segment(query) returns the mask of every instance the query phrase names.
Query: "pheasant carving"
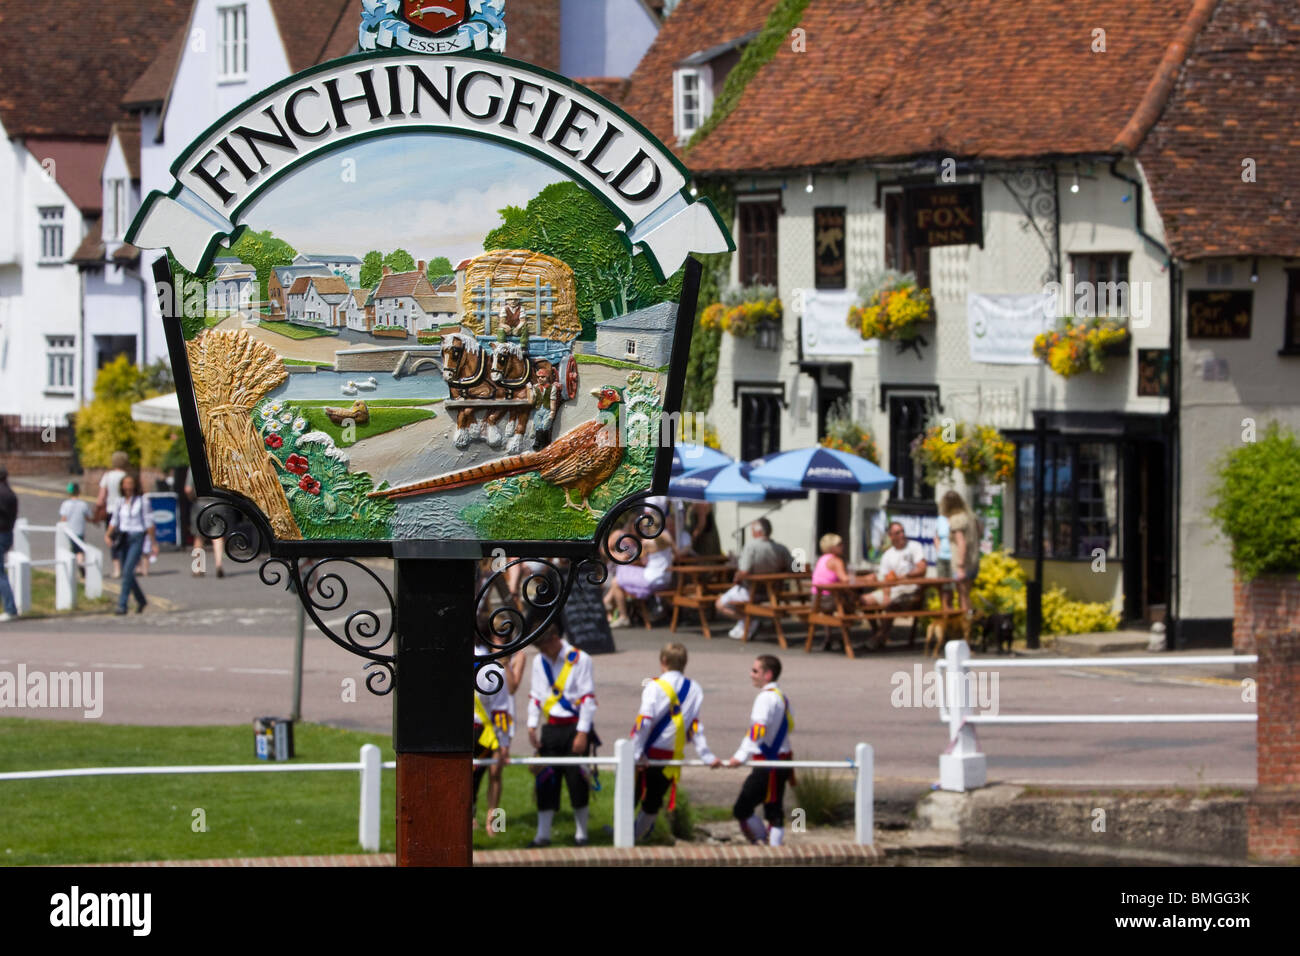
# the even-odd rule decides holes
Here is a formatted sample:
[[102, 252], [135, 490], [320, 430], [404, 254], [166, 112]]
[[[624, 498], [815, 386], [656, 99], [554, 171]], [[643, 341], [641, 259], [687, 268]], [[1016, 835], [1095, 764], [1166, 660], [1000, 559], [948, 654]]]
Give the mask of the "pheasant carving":
[[[612, 476], [622, 460], [624, 451], [607, 419], [603, 415], [601, 420], [586, 422], [561, 435], [543, 449], [504, 458], [491, 463], [472, 467], [430, 479], [371, 492], [368, 497], [394, 499], [451, 490], [536, 470], [544, 481], [565, 489], [565, 506], [600, 517], [587, 501], [592, 492]], [[592, 391], [600, 412], [613, 412], [623, 401], [622, 390], [611, 386], [603, 386]], [[577, 504], [571, 497], [575, 491], [582, 496]]]

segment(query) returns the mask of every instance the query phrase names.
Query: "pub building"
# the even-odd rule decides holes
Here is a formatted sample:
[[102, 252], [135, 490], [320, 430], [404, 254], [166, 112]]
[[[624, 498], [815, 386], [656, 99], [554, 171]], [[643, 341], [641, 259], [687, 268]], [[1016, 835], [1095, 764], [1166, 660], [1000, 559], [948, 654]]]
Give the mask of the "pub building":
[[[790, 24], [775, 1], [683, 0], [633, 75], [621, 105], [682, 154], [700, 189], [724, 187], [734, 199], [729, 285], [775, 285], [785, 310], [780, 331], [741, 339], [723, 333], [708, 418], [727, 454], [743, 460], [818, 443], [834, 408], [870, 430], [897, 487], [887, 495], [813, 495], [770, 512], [774, 538], [815, 560], [817, 539], [828, 530], [845, 536], [853, 565], [869, 559], [889, 516], [906, 516], [909, 535], [930, 540], [939, 488], [929, 487], [908, 453], [914, 438], [942, 420], [996, 426], [1016, 447], [1015, 475], [1002, 486], [960, 490], [986, 515], [986, 543], [1009, 548], [1041, 586], [1062, 585], [1074, 599], [1109, 602], [1131, 626], [1166, 620], [1174, 647], [1231, 645], [1234, 591], [1227, 545], [1208, 517], [1213, 460], [1271, 421], [1300, 428], [1300, 224], [1288, 209], [1300, 182], [1300, 160], [1284, 144], [1300, 131], [1295, 48], [1285, 46], [1288, 5], [1270, 0], [1226, 3], [1102, 0], [1082, 6], [1023, 5], [1013, 21], [995, 0], [972, 0], [932, 15], [927, 4], [817, 0]], [[935, 316], [913, 343], [865, 342], [845, 321], [864, 279], [885, 267], [913, 272], [933, 296]], [[1030, 353], [1045, 314], [1111, 314], [1127, 324], [1131, 337], [1096, 370], [1063, 378]], [[729, 75], [771, 16], [787, 38], [746, 82], [730, 113], [709, 119]], [[716, 510], [725, 548], [738, 551], [746, 524], [773, 506], [720, 504]]]

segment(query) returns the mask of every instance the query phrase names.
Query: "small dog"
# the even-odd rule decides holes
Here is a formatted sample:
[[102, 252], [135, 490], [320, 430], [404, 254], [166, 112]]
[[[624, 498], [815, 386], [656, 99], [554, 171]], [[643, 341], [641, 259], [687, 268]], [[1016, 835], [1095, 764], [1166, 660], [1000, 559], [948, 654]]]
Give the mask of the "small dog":
[[936, 618], [931, 620], [927, 627], [924, 648], [924, 656], [929, 657], [932, 642], [934, 646], [934, 658], [940, 656], [948, 640], [947, 627], [943, 618]]
[[991, 614], [981, 620], [981, 652], [987, 652], [990, 642], [994, 643], [999, 654], [1011, 652], [1015, 633], [1014, 617], [1010, 614]]

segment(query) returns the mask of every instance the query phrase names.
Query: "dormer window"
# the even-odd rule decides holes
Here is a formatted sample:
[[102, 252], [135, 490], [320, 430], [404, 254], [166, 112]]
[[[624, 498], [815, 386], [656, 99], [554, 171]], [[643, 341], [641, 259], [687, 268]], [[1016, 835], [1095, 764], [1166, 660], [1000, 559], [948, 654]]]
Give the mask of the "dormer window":
[[675, 132], [679, 142], [684, 142], [702, 126], [712, 107], [712, 93], [708, 66], [678, 69], [674, 75], [675, 94], [674, 101]]
[[235, 6], [220, 7], [217, 11], [219, 29], [218, 74], [219, 80], [227, 82], [246, 80], [248, 65], [248, 47], [247, 6], [242, 4]]

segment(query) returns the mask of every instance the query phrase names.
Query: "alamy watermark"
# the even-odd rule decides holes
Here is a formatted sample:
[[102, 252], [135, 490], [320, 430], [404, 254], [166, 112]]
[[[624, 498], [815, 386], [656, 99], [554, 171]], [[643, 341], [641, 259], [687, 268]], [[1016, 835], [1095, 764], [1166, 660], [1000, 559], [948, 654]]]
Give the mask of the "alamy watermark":
[[19, 664], [16, 672], [0, 670], [0, 711], [7, 709], [82, 709], [85, 719], [98, 719], [103, 713], [103, 671], [48, 672], [28, 671], [25, 664]]
[[984, 669], [945, 674], [935, 670], [926, 671], [921, 663], [916, 663], [910, 671], [897, 671], [891, 677], [891, 706], [898, 708], [940, 708], [943, 704], [948, 710], [970, 707], [987, 716], [996, 716], [999, 711], [999, 676], [997, 672]]

